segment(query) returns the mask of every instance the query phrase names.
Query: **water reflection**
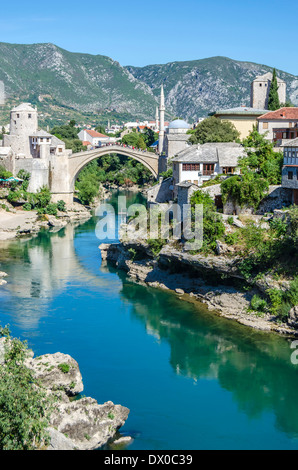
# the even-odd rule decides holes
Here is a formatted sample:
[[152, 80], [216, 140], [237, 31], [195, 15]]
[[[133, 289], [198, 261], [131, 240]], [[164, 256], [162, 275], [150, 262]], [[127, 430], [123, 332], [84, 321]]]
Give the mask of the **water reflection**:
[[[69, 225], [57, 233], [41, 232], [34, 238], [26, 241], [22, 239], [0, 245], [0, 257], [1, 269], [8, 273], [7, 284], [1, 291], [2, 310], [12, 315], [17, 324], [22, 328], [33, 330], [37, 327], [39, 321], [42, 316], [47, 316], [50, 303], [54, 297], [58, 295], [70, 286], [74, 287], [82, 284], [87, 285], [91, 288], [107, 288], [111, 286], [105, 278], [99, 277], [87, 270], [82, 264], [75, 251], [74, 241], [77, 229], [75, 225]], [[93, 233], [95, 223], [91, 222]]]
[[[188, 305], [174, 296], [151, 289], [146, 290], [124, 279], [122, 293], [123, 298], [133, 303], [133, 315], [143, 322], [147, 331], [156, 336], [161, 341], [167, 341], [171, 349], [170, 363], [175, 372], [192, 378], [196, 381], [203, 379], [217, 380], [222, 388], [232, 393], [239, 410], [254, 419], [259, 418], [267, 411], [274, 411], [277, 428], [293, 437], [298, 437], [298, 414], [297, 399], [298, 379], [297, 368], [291, 364], [289, 341], [278, 336], [254, 331], [246, 327], [234, 324], [230, 321], [212, 315], [203, 309], [198, 312], [192, 304]], [[134, 300], [142, 297], [142, 301]]]

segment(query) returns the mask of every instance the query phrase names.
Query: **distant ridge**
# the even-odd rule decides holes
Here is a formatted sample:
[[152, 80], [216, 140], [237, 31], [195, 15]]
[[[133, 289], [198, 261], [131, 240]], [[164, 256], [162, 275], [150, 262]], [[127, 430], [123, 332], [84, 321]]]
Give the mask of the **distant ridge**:
[[[109, 114], [118, 115], [124, 119], [129, 116], [137, 118], [154, 118], [161, 83], [164, 84], [168, 116], [178, 116], [191, 121], [218, 109], [228, 108], [241, 105], [249, 105], [250, 83], [257, 76], [272, 70], [269, 66], [237, 61], [224, 57], [214, 57], [205, 59], [156, 65], [149, 65], [145, 67], [122, 66], [108, 56], [69, 52], [51, 43], [26, 45], [0, 43], [0, 80], [4, 81], [9, 98], [14, 104], [23, 101], [29, 101], [37, 105], [40, 112], [44, 114], [44, 120], [56, 114], [62, 120], [73, 112], [77, 114], [78, 120], [83, 114], [85, 120], [94, 116], [99, 119]], [[294, 105], [298, 105], [298, 77], [279, 70], [277, 75], [287, 82], [288, 98]]]

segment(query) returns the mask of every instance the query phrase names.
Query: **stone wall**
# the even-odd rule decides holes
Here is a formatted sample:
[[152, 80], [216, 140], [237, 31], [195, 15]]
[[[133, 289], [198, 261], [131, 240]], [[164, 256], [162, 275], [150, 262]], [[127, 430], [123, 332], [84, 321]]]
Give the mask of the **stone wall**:
[[292, 191], [281, 186], [277, 185], [273, 185], [269, 187], [269, 192], [267, 196], [262, 200], [260, 205], [257, 211], [252, 208], [247, 206], [241, 207], [236, 203], [230, 200], [224, 205], [223, 213], [227, 215], [253, 214], [262, 215], [273, 212], [276, 209], [280, 209], [287, 206], [291, 205], [292, 201]]
[[172, 178], [167, 178], [167, 179], [156, 185], [150, 188], [147, 192], [147, 202], [148, 204], [157, 203], [164, 203], [172, 200], [173, 198], [173, 182]]

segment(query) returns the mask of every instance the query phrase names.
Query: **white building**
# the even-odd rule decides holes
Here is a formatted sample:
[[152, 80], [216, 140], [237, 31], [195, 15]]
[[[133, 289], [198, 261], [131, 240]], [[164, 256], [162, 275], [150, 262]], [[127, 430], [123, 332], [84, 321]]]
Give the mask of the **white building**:
[[244, 147], [236, 143], [207, 143], [203, 145], [194, 145], [179, 153], [176, 157], [172, 159], [173, 165], [173, 174], [174, 196], [177, 197], [177, 185], [184, 182], [191, 183], [200, 186], [204, 183], [220, 174], [230, 175], [239, 173], [238, 164], [239, 158], [245, 156], [245, 151]]
[[104, 134], [98, 132], [94, 130], [84, 129], [83, 130], [79, 132], [78, 136], [79, 138], [86, 146], [89, 141], [89, 144], [93, 147], [99, 147], [102, 145], [110, 143], [113, 143], [117, 140], [113, 137], [110, 137]]

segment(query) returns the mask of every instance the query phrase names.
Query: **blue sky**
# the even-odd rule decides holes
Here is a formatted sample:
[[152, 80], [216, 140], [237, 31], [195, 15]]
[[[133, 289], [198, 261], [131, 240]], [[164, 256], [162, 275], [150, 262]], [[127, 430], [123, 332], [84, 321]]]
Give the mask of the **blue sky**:
[[296, 19], [298, 14], [298, 2], [292, 2], [287, 15], [285, 3], [275, 0], [251, 1], [217, 0], [210, 1], [194, 0], [149, 0], [145, 1], [127, 0], [90, 0], [86, 2], [55, 0], [45, 3], [35, 0], [26, 2], [18, 0], [12, 2], [6, 1], [1, 6], [0, 15], [0, 41], [4, 42], [24, 44], [50, 42], [70, 51], [106, 55], [118, 61], [123, 65], [143, 66], [149, 64], [198, 59], [221, 55], [234, 59], [265, 64], [298, 75], [298, 66], [296, 42], [296, 27], [291, 25], [291, 18]]

